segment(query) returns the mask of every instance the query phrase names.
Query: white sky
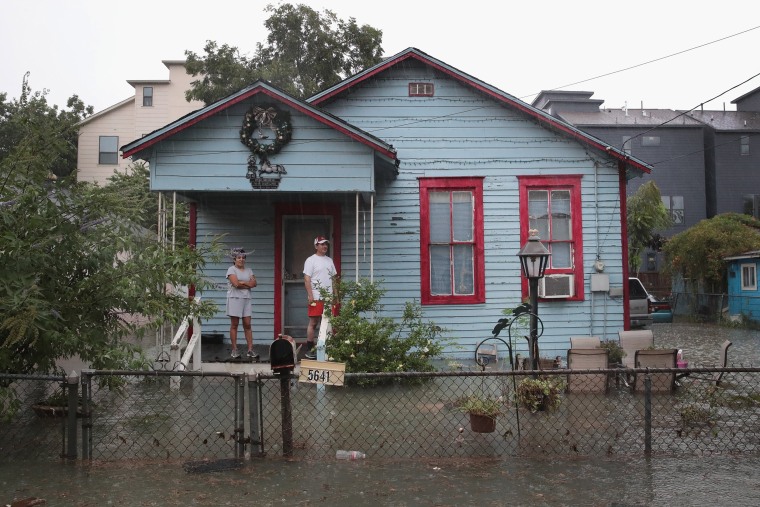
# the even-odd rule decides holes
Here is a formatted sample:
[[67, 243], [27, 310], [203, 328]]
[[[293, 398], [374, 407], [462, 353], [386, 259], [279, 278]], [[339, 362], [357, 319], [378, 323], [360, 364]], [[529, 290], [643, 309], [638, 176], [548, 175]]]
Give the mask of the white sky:
[[[691, 109], [760, 73], [760, 3], [756, 0], [725, 0], [719, 4], [679, 0], [638, 0], [631, 2], [604, 0], [557, 1], [471, 0], [460, 3], [417, 0], [305, 0], [290, 2], [306, 4], [320, 11], [329, 8], [345, 21], [350, 17], [383, 31], [383, 46], [386, 57], [412, 46], [529, 103], [540, 90], [561, 87], [685, 51], [685, 53], [619, 73], [570, 86], [564, 89], [594, 91], [594, 98], [604, 100], [607, 107], [656, 108]], [[109, 0], [1, 0], [0, 11], [0, 91], [17, 98], [24, 73], [29, 70], [32, 90], [49, 89], [49, 102], [65, 106], [65, 100], [75, 92], [98, 112], [134, 94], [127, 80], [168, 79], [168, 71], [161, 60], [183, 59], [185, 49], [201, 54], [206, 40], [238, 47], [243, 53], [253, 53], [256, 42], [266, 41], [264, 1], [134, 0], [116, 3]], [[706, 109], [736, 109], [730, 101], [760, 86], [760, 76], [704, 105]], [[745, 33], [698, 49], [702, 45], [749, 30]]]

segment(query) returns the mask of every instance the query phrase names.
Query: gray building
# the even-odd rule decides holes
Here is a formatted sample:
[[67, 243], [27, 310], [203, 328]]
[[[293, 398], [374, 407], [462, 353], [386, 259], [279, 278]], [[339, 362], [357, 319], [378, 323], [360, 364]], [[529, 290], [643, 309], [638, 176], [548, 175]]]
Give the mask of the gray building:
[[[727, 212], [741, 212], [760, 217], [760, 145], [757, 134], [760, 130], [760, 87], [732, 101], [737, 111], [714, 111], [708, 110], [678, 111], [669, 109], [623, 108], [605, 108], [602, 100], [592, 98], [593, 92], [583, 91], [543, 91], [531, 104], [553, 115], [653, 166], [652, 173], [630, 181], [626, 191], [631, 196], [645, 181], [654, 180], [661, 191], [664, 204], [670, 210], [674, 225], [662, 234], [667, 238], [687, 229], [703, 219]], [[652, 275], [658, 272], [662, 258], [655, 252], [647, 252], [642, 267], [643, 271]]]

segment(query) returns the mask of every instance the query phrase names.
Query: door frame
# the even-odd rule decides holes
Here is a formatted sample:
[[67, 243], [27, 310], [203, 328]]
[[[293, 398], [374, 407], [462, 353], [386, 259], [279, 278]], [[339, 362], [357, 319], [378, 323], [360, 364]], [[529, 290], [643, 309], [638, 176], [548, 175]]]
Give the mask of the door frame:
[[283, 217], [296, 215], [309, 216], [330, 216], [332, 221], [332, 235], [329, 239], [331, 244], [331, 257], [338, 273], [340, 273], [341, 245], [341, 208], [339, 204], [327, 203], [299, 204], [281, 203], [275, 205], [275, 215], [274, 284], [274, 335], [272, 339], [276, 339], [278, 334], [282, 333], [283, 325], [283, 282], [282, 263]]

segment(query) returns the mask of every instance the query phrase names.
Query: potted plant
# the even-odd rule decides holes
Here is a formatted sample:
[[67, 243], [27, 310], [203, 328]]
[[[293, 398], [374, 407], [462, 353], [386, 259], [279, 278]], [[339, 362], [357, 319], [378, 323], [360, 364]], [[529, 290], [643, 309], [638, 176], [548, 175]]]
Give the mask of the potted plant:
[[561, 393], [565, 388], [564, 383], [561, 379], [555, 378], [534, 378], [531, 377], [523, 379], [517, 386], [516, 391], [516, 400], [519, 406], [526, 408], [532, 413], [539, 411], [556, 409], [561, 403]]
[[619, 343], [615, 341], [602, 341], [598, 348], [600, 348], [608, 350], [609, 364], [621, 364], [622, 360], [626, 353]]
[[457, 408], [461, 411], [469, 414], [471, 427], [472, 431], [482, 433], [489, 433], [495, 431], [496, 418], [500, 415], [504, 404], [502, 399], [488, 396], [476, 395], [471, 395], [460, 399], [457, 404]]

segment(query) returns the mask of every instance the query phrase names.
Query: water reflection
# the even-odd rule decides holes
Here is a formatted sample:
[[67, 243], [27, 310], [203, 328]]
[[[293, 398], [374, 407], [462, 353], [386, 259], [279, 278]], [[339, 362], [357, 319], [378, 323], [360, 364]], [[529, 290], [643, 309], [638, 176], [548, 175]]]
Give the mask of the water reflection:
[[721, 345], [727, 338], [733, 344], [729, 350], [729, 365], [738, 366], [752, 366], [760, 363], [760, 334], [757, 330], [741, 329], [725, 327], [713, 324], [693, 323], [674, 323], [672, 324], [653, 324], [654, 341], [657, 348], [672, 348], [683, 349], [684, 359], [688, 361], [690, 367], [718, 365]]
[[14, 498], [37, 497], [47, 499], [47, 505], [64, 506], [97, 505], [189, 505], [206, 506], [255, 504], [261, 506], [284, 505], [390, 505], [394, 506], [445, 505], [754, 505], [760, 504], [760, 489], [753, 487], [760, 458], [734, 457], [695, 457], [689, 458], [572, 459], [483, 459], [367, 460], [352, 462], [329, 460], [317, 462], [269, 459], [253, 461], [242, 469], [200, 474], [184, 473], [181, 462], [143, 462], [84, 464], [19, 463], [0, 467], [0, 504], [10, 503]]

